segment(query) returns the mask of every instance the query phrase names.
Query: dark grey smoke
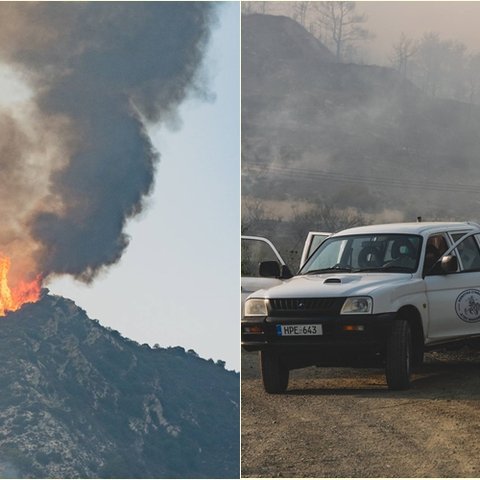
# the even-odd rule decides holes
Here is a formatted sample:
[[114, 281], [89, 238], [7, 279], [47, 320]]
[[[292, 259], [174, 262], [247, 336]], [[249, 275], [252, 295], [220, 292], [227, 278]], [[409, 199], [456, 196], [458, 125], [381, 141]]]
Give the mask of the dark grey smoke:
[[0, 4], [0, 53], [2, 60], [27, 74], [35, 93], [33, 100], [44, 118], [65, 118], [71, 137], [68, 141], [69, 157], [64, 168], [52, 171], [50, 191], [62, 205], [60, 209], [39, 208], [29, 215], [30, 234], [34, 242], [40, 243], [37, 267], [42, 274], [69, 273], [88, 282], [101, 268], [118, 261], [129, 241], [123, 230], [127, 219], [141, 212], [145, 197], [151, 192], [158, 157], [146, 133], [140, 114], [148, 121], [168, 120], [190, 89], [198, 87], [196, 77], [209, 37], [210, 28], [216, 17], [214, 5], [202, 2], [42, 2], [38, 3], [9, 2]]

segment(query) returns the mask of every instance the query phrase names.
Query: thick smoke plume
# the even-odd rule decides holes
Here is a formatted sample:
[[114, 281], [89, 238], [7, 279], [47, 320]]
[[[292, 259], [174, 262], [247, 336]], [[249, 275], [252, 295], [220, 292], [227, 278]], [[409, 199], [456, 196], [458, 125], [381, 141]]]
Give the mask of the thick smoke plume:
[[0, 252], [13, 257], [12, 265], [18, 272], [45, 275], [68, 273], [89, 282], [102, 267], [116, 263], [129, 243], [123, 230], [128, 219], [141, 211], [145, 197], [151, 192], [158, 156], [147, 136], [143, 121], [165, 121], [174, 117], [176, 108], [190, 90], [197, 87], [197, 74], [215, 16], [214, 9], [210, 3], [144, 2], [1, 2], [0, 7], [0, 61], [16, 71], [31, 88], [32, 96], [15, 111], [4, 106], [0, 116], [0, 182], [2, 226], [0, 233]]

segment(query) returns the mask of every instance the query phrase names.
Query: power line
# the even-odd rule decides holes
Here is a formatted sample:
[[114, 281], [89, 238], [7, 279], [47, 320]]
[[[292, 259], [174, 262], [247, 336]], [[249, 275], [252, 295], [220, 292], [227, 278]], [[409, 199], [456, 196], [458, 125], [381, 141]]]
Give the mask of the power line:
[[433, 182], [415, 180], [411, 181], [406, 181], [393, 178], [386, 178], [328, 172], [327, 171], [270, 164], [266, 167], [261, 164], [249, 163], [243, 170], [257, 172], [266, 175], [273, 174], [279, 176], [285, 176], [291, 178], [299, 178], [312, 181], [325, 180], [330, 182], [364, 184], [379, 187], [407, 188], [425, 190], [431, 190], [443, 192], [462, 193], [480, 193], [480, 185], [464, 184], [457, 184]]

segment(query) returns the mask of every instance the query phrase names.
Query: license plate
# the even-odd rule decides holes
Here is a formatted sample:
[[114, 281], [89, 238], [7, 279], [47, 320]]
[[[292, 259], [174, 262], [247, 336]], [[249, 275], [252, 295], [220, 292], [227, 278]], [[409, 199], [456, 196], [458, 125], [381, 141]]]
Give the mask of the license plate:
[[278, 336], [296, 336], [319, 335], [323, 334], [321, 323], [316, 325], [277, 325], [276, 328]]

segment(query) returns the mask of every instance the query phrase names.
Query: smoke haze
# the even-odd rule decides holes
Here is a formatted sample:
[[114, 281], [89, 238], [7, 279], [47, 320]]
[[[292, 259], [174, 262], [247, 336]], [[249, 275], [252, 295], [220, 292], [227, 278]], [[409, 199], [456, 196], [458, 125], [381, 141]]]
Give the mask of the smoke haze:
[[[395, 68], [334, 61], [314, 42], [320, 42], [292, 18], [254, 13], [242, 17], [242, 181], [244, 233], [267, 236], [286, 251], [300, 249], [308, 230], [331, 231], [358, 224], [413, 220], [420, 216], [427, 220], [479, 220], [478, 210], [480, 187], [476, 178], [478, 167], [480, 112], [478, 104], [442, 97], [443, 89], [430, 78], [430, 85], [417, 85]], [[291, 205], [290, 215], [285, 213], [285, 205]], [[284, 6], [293, 8], [296, 4], [285, 2]], [[290, 45], [290, 51], [283, 50], [281, 45]], [[437, 87], [433, 95], [431, 86]]]
[[[357, 3], [357, 11], [365, 14], [367, 19], [365, 26], [373, 34], [373, 38], [366, 43], [365, 50], [369, 50], [364, 59], [367, 63], [382, 64], [390, 64], [389, 59], [392, 53], [392, 43], [397, 42], [402, 32], [409, 37], [419, 38], [426, 32], [438, 32], [442, 38], [458, 40], [463, 43], [473, 52], [478, 52], [480, 43], [478, 20], [480, 13], [480, 3], [473, 1], [362, 1]], [[272, 1], [265, 6], [265, 13], [273, 15], [285, 15], [293, 17], [298, 16], [298, 6], [296, 2]], [[315, 26], [315, 1], [308, 3], [305, 28], [309, 29], [311, 24]], [[253, 11], [261, 11], [261, 2], [255, 2], [251, 7]]]
[[204, 2], [98, 3], [69, 2], [0, 3], [0, 61], [9, 66], [30, 88], [31, 94], [13, 109], [4, 106], [0, 114], [0, 177], [2, 225], [0, 236], [0, 251], [12, 257], [12, 266], [19, 275], [69, 274], [89, 282], [99, 270], [118, 261], [129, 242], [123, 231], [127, 220], [142, 210], [145, 198], [151, 192], [159, 156], [154, 150], [145, 130], [144, 122], [173, 121], [177, 107], [191, 89], [200, 90], [198, 70], [216, 14], [212, 5]]

